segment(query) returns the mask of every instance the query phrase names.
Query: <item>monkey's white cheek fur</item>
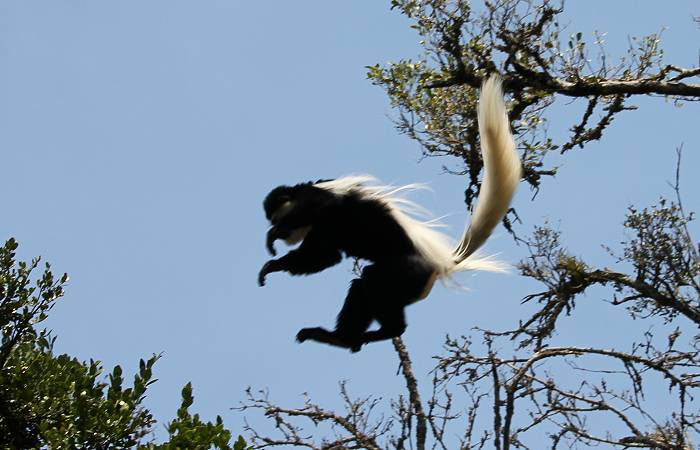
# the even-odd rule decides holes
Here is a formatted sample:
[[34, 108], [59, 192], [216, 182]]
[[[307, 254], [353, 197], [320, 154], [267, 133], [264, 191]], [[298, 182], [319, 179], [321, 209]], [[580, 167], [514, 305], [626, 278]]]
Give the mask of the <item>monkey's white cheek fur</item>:
[[304, 226], [306, 227], [301, 227], [293, 230], [288, 238], [285, 239], [285, 242], [289, 245], [293, 245], [298, 243], [303, 240], [311, 229], [311, 226]]
[[272, 215], [271, 219], [274, 221], [278, 221], [288, 214], [295, 206], [292, 201], [286, 201], [281, 205], [277, 209]]

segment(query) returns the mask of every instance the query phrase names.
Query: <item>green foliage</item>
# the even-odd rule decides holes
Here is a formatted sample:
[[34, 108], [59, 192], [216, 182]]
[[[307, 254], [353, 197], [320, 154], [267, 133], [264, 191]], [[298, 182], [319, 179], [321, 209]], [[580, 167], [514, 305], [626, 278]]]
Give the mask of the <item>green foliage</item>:
[[28, 264], [22, 260], [15, 265], [15, 253], [18, 243], [11, 237], [0, 250], [0, 331], [2, 335], [0, 350], [0, 365], [4, 364], [13, 348], [24, 340], [33, 340], [38, 337], [33, 326], [46, 319], [48, 312], [57, 300], [63, 296], [63, 285], [69, 280], [66, 273], [57, 281], [50, 270], [50, 265], [46, 262], [43, 274], [32, 284], [32, 274], [37, 268], [40, 262], [40, 258], [35, 258]]
[[150, 370], [158, 357], [154, 356], [144, 363], [142, 359], [139, 374], [135, 375], [132, 387], [124, 388], [121, 368], [117, 365], [109, 377], [109, 383], [101, 382], [102, 368], [98, 361], [83, 363], [64, 354], [55, 356], [53, 352], [53, 340], [42, 338], [34, 342], [25, 342], [15, 348], [0, 373], [3, 407], [0, 430], [12, 444], [22, 447], [47, 446], [54, 449], [73, 448], [126, 448], [135, 446], [143, 436], [149, 433], [154, 420], [149, 411], [141, 406], [147, 386], [153, 383]]
[[243, 438], [239, 436], [232, 448], [229, 444], [231, 437], [231, 432], [226, 429], [220, 416], [216, 417], [215, 423], [207, 422], [202, 422], [198, 414], [191, 415], [187, 409], [193, 404], [192, 385], [189, 383], [182, 388], [182, 403], [177, 412], [177, 418], [168, 424], [167, 428], [170, 438], [168, 442], [161, 445], [150, 447], [154, 449], [163, 450], [188, 449], [203, 449], [215, 448], [223, 450], [245, 450], [249, 448]]
[[529, 336], [520, 343], [523, 347], [534, 343], [538, 348], [554, 333], [557, 321], [562, 314], [571, 314], [576, 305], [576, 298], [594, 285], [611, 285], [615, 292], [610, 304], [626, 306], [632, 318], [662, 317], [666, 322], [672, 322], [680, 315], [700, 325], [700, 248], [692, 240], [687, 227], [693, 215], [686, 215], [679, 204], [662, 199], [657, 205], [640, 210], [630, 206], [624, 224], [630, 238], [622, 242], [623, 254], [617, 255], [617, 262], [634, 269], [633, 275], [608, 269], [593, 269], [579, 259], [569, 254], [561, 245], [559, 232], [546, 227], [537, 227], [531, 238], [525, 242], [531, 255], [518, 265], [522, 275], [539, 281], [546, 287], [545, 291], [525, 296], [526, 301], [535, 300], [543, 305], [531, 318], [523, 322], [518, 333]]
[[105, 379], [100, 361], [82, 362], [65, 354], [54, 355], [55, 338], [46, 330], [37, 331], [35, 326], [46, 319], [48, 312], [63, 295], [63, 287], [68, 280], [67, 274], [56, 279], [47, 264], [39, 277], [32, 276], [40, 261], [38, 257], [29, 264], [15, 261], [16, 241], [10, 238], [0, 249], [0, 325], [2, 332], [0, 351], [0, 448], [41, 448], [62, 449], [87, 448], [96, 449], [129, 448], [164, 449], [205, 449], [212, 448], [242, 450], [247, 446], [240, 436], [232, 448], [229, 444], [231, 434], [218, 416], [215, 424], [202, 422], [198, 415], [191, 416], [188, 410], [193, 401], [191, 384], [187, 384], [183, 390], [183, 402], [176, 419], [168, 425], [171, 440], [160, 445], [147, 442], [155, 421], [150, 411], [142, 405], [148, 388], [154, 382], [152, 369], [159, 356], [140, 361], [139, 369], [130, 386], [125, 386], [121, 366], [115, 366]]
[[[698, 92], [668, 89], [682, 79], [690, 77], [696, 72], [663, 63], [663, 51], [657, 34], [630, 39], [628, 52], [616, 61], [605, 52], [603, 34], [597, 33], [587, 40], [582, 32], [566, 30], [562, 15], [565, 4], [546, 0], [510, 0], [475, 2], [467, 0], [391, 0], [391, 7], [411, 21], [421, 47], [420, 55], [385, 64], [368, 66], [367, 76], [372, 83], [384, 89], [397, 113], [394, 123], [400, 132], [419, 142], [426, 156], [456, 155], [462, 164], [453, 172], [467, 176], [466, 204], [471, 207], [478, 194], [483, 166], [476, 115], [477, 90], [486, 77], [494, 73], [500, 73], [508, 97], [509, 115], [523, 163], [523, 179], [535, 190], [540, 189], [542, 177], [556, 175], [556, 168], [547, 163], [547, 155], [558, 148], [562, 153], [600, 138], [619, 112], [636, 108], [628, 104], [630, 95], [657, 93], [695, 98]], [[568, 141], [555, 142], [547, 135], [548, 110], [555, 100], [556, 94], [585, 101], [585, 108], [576, 112], [581, 118], [570, 126], [571, 136]]]
[[[700, 258], [686, 226], [692, 219], [692, 215], [685, 216], [679, 204], [661, 199], [658, 205], [639, 210], [630, 206], [624, 225], [633, 237], [623, 242], [624, 250], [623, 255], [618, 259], [632, 264], [636, 282], [643, 283], [667, 298], [672, 298], [678, 304], [690, 305], [694, 308], [700, 308]], [[639, 316], [659, 315], [670, 321], [682, 312], [652, 298], [640, 297], [636, 302], [628, 304], [630, 311]]]
[[[462, 160], [464, 168], [454, 171], [461, 175], [468, 175], [469, 185], [465, 194], [466, 204], [471, 207], [478, 193], [483, 162], [481, 158], [479, 132], [476, 120], [477, 89], [487, 74], [497, 72], [507, 74], [512, 64], [507, 56], [509, 43], [497, 42], [499, 38], [515, 39], [516, 35], [523, 43], [539, 40], [550, 44], [558, 39], [551, 30], [538, 25], [543, 18], [548, 25], [559, 10], [543, 6], [530, 16], [515, 20], [516, 14], [524, 8], [515, 0], [508, 1], [511, 16], [508, 20], [489, 10], [477, 12], [468, 1], [452, 1], [434, 0], [422, 2], [411, 0], [393, 0], [392, 7], [413, 21], [412, 28], [416, 31], [423, 51], [417, 61], [407, 60], [368, 67], [368, 77], [372, 83], [384, 89], [398, 114], [395, 123], [398, 130], [420, 143], [426, 156], [454, 155]], [[542, 89], [514, 90], [510, 103], [510, 114], [515, 134], [520, 135], [525, 180], [537, 189], [541, 175], [554, 175], [554, 169], [542, 169], [545, 154], [558, 147], [545, 135], [545, 119], [540, 112], [553, 102], [552, 93]], [[531, 65], [525, 53], [520, 52], [520, 64]]]

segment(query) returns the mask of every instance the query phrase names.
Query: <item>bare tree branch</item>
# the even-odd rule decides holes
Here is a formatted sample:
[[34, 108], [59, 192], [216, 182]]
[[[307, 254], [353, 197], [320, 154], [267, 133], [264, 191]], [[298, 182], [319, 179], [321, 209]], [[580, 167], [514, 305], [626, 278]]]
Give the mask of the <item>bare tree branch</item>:
[[[700, 99], [700, 84], [687, 84], [676, 81], [659, 81], [655, 79], [660, 75], [654, 75], [649, 78], [637, 80], [604, 80], [584, 79], [571, 82], [552, 77], [545, 72], [537, 72], [516, 64], [519, 75], [503, 76], [503, 84], [507, 90], [536, 89], [571, 97], [648, 95], [653, 94], [669, 96], [688, 97], [688, 100]], [[455, 74], [454, 78], [432, 82], [426, 87], [431, 88], [442, 88], [466, 84], [474, 88], [480, 87], [485, 77], [476, 75], [472, 71], [468, 71], [464, 74]], [[687, 71], [688, 77], [700, 75], [700, 68], [696, 68]]]
[[426, 419], [419, 393], [417, 382], [413, 374], [410, 359], [405, 347], [400, 337], [395, 337], [392, 341], [395, 349], [398, 354], [402, 371], [406, 382], [406, 386], [409, 393], [409, 397], [416, 419], [416, 445], [418, 450], [425, 450], [425, 445], [427, 432]]

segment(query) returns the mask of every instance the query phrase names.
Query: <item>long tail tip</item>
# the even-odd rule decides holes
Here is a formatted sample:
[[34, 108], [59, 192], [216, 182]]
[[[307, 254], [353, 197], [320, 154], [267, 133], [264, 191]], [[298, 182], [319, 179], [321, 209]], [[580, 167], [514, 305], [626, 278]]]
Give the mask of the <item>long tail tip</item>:
[[486, 78], [482, 83], [482, 90], [494, 91], [500, 95], [502, 92], [502, 79], [499, 73], [495, 73]]

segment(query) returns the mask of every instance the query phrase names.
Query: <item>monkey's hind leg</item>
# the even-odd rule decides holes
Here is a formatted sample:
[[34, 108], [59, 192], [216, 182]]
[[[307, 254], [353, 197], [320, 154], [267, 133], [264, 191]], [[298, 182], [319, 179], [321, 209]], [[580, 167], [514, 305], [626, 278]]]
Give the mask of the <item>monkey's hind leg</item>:
[[368, 281], [367, 290], [371, 290], [373, 298], [378, 299], [370, 304], [372, 316], [381, 326], [376, 330], [365, 332], [362, 337], [362, 342], [367, 343], [390, 339], [401, 336], [406, 331], [405, 307], [423, 297], [425, 291], [431, 287], [435, 277], [434, 268], [418, 255], [413, 255], [403, 259], [397, 259], [390, 263], [376, 264], [372, 271], [372, 277]]
[[349, 349], [354, 352], [359, 351], [363, 343], [362, 336], [371, 323], [373, 318], [368, 303], [366, 284], [366, 279], [360, 278], [352, 281], [344, 304], [337, 318], [337, 323], [334, 331], [329, 331], [320, 327], [301, 329], [297, 335], [297, 342], [311, 340]]
[[375, 318], [381, 327], [376, 330], [365, 332], [362, 338], [362, 343], [367, 343], [390, 339], [401, 336], [407, 328], [404, 311], [404, 306], [400, 304], [391, 304], [387, 306], [379, 305], [379, 310], [375, 310]]
[[349, 348], [354, 352], [359, 351], [360, 347], [341, 337], [335, 332], [329, 331], [321, 327], [315, 327], [311, 328], [304, 328], [299, 331], [296, 336], [296, 340], [301, 343], [305, 342], [306, 340], [310, 340], [339, 347]]

